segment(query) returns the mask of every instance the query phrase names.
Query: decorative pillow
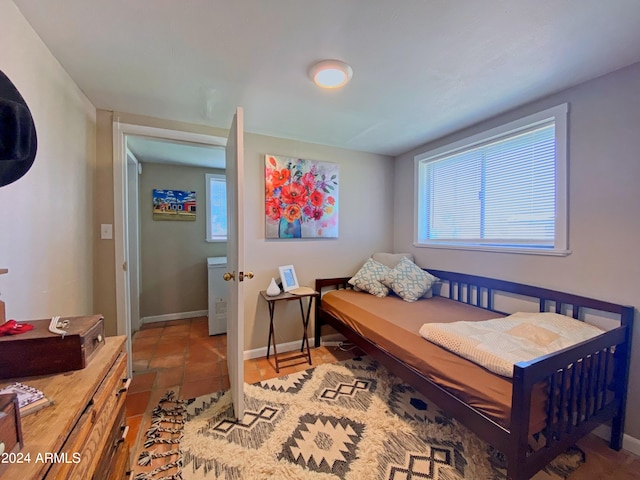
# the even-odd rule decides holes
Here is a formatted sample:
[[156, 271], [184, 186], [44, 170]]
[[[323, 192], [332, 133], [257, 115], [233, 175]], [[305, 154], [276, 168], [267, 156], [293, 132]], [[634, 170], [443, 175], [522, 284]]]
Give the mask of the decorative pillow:
[[389, 253], [379, 252], [373, 254], [371, 258], [376, 261], [383, 264], [391, 269], [395, 268], [396, 266], [403, 257], [407, 258], [413, 262], [414, 260], [413, 255], [409, 253]]
[[390, 270], [383, 283], [404, 300], [409, 302], [413, 302], [419, 299], [428, 292], [431, 288], [439, 279], [419, 267], [407, 258], [402, 258], [395, 268]]
[[382, 283], [390, 271], [388, 267], [370, 258], [369, 258], [356, 274], [356, 275], [349, 280], [348, 283], [358, 288], [378, 297], [383, 297], [387, 296], [389, 292], [389, 288]]

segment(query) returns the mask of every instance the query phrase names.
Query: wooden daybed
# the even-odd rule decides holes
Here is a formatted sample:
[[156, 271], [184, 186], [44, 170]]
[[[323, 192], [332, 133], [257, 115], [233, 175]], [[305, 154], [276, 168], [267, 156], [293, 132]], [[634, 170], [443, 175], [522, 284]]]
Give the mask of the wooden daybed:
[[[514, 480], [526, 480], [602, 422], [611, 421], [610, 447], [619, 451], [622, 446], [634, 308], [543, 288], [477, 276], [436, 270], [426, 270], [440, 279], [443, 294], [419, 301], [406, 308], [397, 296], [378, 299], [369, 307], [369, 293], [349, 291], [348, 277], [316, 280], [316, 290], [322, 294], [335, 290], [326, 300], [318, 299], [316, 306], [315, 335], [316, 348], [320, 344], [322, 325], [329, 324], [369, 355], [418, 390], [485, 441], [503, 453], [508, 461], [507, 478]], [[597, 312], [618, 325], [592, 339], [549, 355], [515, 365], [512, 379], [499, 376], [463, 358], [451, 361], [452, 353], [418, 336], [416, 322], [425, 323], [419, 318], [408, 321], [415, 311], [402, 309], [435, 308], [435, 316], [464, 317], [445, 320], [467, 320], [470, 312], [479, 320], [505, 314], [495, 309], [496, 302], [508, 297], [536, 301], [540, 312], [553, 311], [581, 320]], [[529, 447], [530, 435], [545, 439], [535, 450]], [[387, 321], [397, 307], [402, 313], [403, 319]], [[439, 357], [444, 357], [445, 367], [433, 367]], [[367, 317], [362, 323], [358, 317]]]

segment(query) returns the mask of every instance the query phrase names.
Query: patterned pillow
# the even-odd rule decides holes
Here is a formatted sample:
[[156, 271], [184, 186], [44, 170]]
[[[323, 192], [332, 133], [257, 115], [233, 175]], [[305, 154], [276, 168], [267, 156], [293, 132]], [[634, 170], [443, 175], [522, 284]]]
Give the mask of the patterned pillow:
[[372, 259], [385, 265], [391, 269], [395, 267], [403, 257], [406, 257], [412, 261], [414, 261], [413, 255], [409, 253], [401, 253], [393, 254], [395, 253], [375, 252], [371, 257]]
[[369, 258], [356, 274], [356, 275], [347, 282], [358, 288], [378, 297], [383, 297], [387, 296], [389, 292], [389, 288], [382, 283], [390, 271], [390, 269], [384, 265], [370, 258]]
[[428, 292], [439, 279], [419, 267], [406, 257], [403, 257], [394, 269], [390, 270], [383, 282], [386, 286], [390, 288], [405, 301], [413, 302], [419, 299]]

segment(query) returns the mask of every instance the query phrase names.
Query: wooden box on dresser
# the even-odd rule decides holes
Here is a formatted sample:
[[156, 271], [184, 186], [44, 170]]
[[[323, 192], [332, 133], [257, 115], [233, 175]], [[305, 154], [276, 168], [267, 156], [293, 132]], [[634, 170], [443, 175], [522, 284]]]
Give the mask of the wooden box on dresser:
[[125, 398], [130, 381], [128, 377], [125, 336], [107, 337], [105, 344], [95, 355], [84, 369], [60, 374], [12, 379], [0, 382], [0, 388], [17, 380], [41, 390], [55, 403], [21, 419], [24, 446], [10, 458], [6, 458], [2, 478], [13, 478], [22, 480], [51, 479], [125, 479], [129, 469], [129, 449], [125, 437], [128, 430], [125, 421]]

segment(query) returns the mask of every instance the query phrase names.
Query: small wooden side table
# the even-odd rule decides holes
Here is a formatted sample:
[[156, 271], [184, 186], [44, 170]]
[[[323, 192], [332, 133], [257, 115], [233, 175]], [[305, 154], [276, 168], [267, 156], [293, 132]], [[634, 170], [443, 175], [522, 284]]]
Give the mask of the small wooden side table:
[[[311, 293], [299, 294], [294, 294], [286, 292], [281, 293], [275, 296], [268, 296], [265, 289], [259, 293], [268, 303], [270, 319], [269, 336], [267, 354], [266, 358], [269, 359], [271, 343], [273, 343], [275, 366], [276, 373], [279, 373], [279, 365], [276, 347], [274, 324], [274, 316], [275, 306], [278, 301], [289, 301], [298, 300], [299, 302], [303, 327], [303, 335], [300, 353], [307, 357], [308, 364], [312, 366], [308, 336], [307, 331], [312, 304], [314, 299], [318, 297], [319, 293], [315, 291]], [[303, 301], [304, 297], [308, 297], [308, 302], [306, 312], [304, 308]], [[304, 355], [305, 344], [306, 346], [306, 355]]]

